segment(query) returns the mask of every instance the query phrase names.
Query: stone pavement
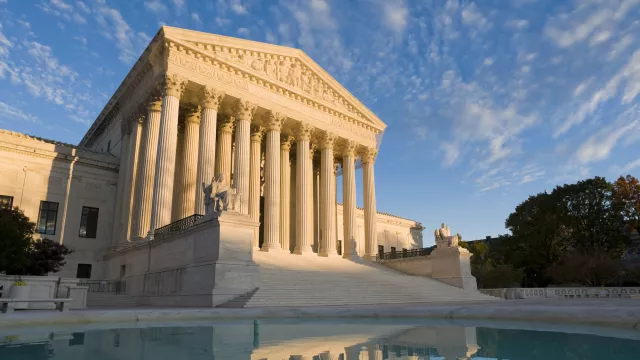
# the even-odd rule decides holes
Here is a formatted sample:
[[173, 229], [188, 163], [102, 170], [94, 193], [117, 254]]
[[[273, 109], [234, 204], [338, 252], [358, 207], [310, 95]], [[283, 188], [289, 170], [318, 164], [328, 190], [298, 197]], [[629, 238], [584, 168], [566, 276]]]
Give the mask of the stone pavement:
[[42, 326], [74, 324], [157, 322], [245, 319], [304, 318], [335, 318], [422, 319], [471, 322], [477, 324], [496, 321], [509, 322], [520, 328], [528, 324], [546, 324], [555, 328], [559, 326], [602, 326], [640, 330], [640, 301], [629, 299], [576, 299], [574, 300], [519, 300], [490, 302], [422, 305], [418, 304], [346, 307], [258, 308], [246, 309], [194, 308], [140, 308], [97, 310], [98, 309], [74, 310], [64, 313], [53, 311], [26, 311], [0, 316], [0, 328], [22, 326]]

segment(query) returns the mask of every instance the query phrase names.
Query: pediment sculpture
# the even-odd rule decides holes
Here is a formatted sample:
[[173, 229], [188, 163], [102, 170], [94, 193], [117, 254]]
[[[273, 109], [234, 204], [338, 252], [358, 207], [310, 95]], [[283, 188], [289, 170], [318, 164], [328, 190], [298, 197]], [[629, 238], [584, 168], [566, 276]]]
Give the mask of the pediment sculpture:
[[204, 191], [205, 213], [207, 217], [211, 216], [216, 217], [220, 215], [223, 211], [232, 211], [237, 212], [237, 208], [239, 197], [235, 189], [229, 187], [225, 181], [223, 174], [220, 174], [216, 177], [214, 177], [209, 185], [202, 183], [203, 193]]
[[435, 230], [434, 233], [435, 241], [438, 249], [451, 248], [459, 248], [459, 242], [461, 238], [460, 234], [458, 233], [452, 236], [451, 237], [451, 232], [447, 224], [442, 223], [441, 227]]

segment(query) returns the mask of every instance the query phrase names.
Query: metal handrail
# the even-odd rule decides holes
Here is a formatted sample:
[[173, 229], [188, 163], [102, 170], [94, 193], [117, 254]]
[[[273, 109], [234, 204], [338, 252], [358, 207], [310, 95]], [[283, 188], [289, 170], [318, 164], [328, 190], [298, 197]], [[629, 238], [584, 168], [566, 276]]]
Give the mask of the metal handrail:
[[88, 292], [99, 293], [113, 293], [115, 294], [126, 293], [126, 282], [121, 280], [112, 281], [102, 280], [91, 280], [81, 279], [78, 284], [80, 286], [84, 286], [88, 287]]
[[182, 231], [191, 227], [200, 219], [205, 215], [195, 214], [190, 216], [176, 221], [165, 226], [159, 228], [154, 231], [153, 235], [155, 240], [165, 238]]
[[422, 256], [428, 256], [433, 250], [433, 246], [428, 248], [412, 249], [404, 249], [401, 251], [395, 251], [383, 253], [376, 254], [376, 261], [396, 259], [417, 257]]

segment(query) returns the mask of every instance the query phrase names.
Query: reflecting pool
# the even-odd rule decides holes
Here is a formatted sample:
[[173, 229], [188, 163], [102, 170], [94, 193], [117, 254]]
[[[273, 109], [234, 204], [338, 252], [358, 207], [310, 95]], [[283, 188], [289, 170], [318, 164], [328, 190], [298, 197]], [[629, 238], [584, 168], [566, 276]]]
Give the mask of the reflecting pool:
[[0, 329], [0, 360], [24, 360], [67, 359], [82, 360], [237, 359], [267, 360], [296, 359], [320, 360], [445, 359], [582, 359], [640, 359], [640, 333], [611, 330], [560, 332], [503, 328], [401, 320], [261, 320], [257, 321], [240, 321], [176, 324], [103, 325], [97, 329], [67, 327], [32, 329]]

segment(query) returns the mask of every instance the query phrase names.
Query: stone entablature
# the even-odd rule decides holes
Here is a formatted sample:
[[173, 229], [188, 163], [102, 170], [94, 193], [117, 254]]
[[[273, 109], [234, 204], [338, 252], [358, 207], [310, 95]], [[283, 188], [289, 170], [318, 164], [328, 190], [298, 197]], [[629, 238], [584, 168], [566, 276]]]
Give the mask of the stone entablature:
[[386, 125], [305, 54], [302, 50], [168, 27], [164, 26], [159, 31], [82, 140], [80, 145], [91, 146], [116, 119], [128, 121], [139, 111], [138, 103], [149, 94], [157, 91], [156, 84], [163, 73], [172, 72], [180, 73], [189, 72], [192, 81], [200, 77], [200, 85], [217, 84], [232, 96], [266, 100], [274, 103], [268, 108], [277, 108], [296, 120], [312, 121], [316, 127], [334, 132], [343, 137], [351, 138], [368, 147], [376, 147], [376, 135], [384, 131]]

